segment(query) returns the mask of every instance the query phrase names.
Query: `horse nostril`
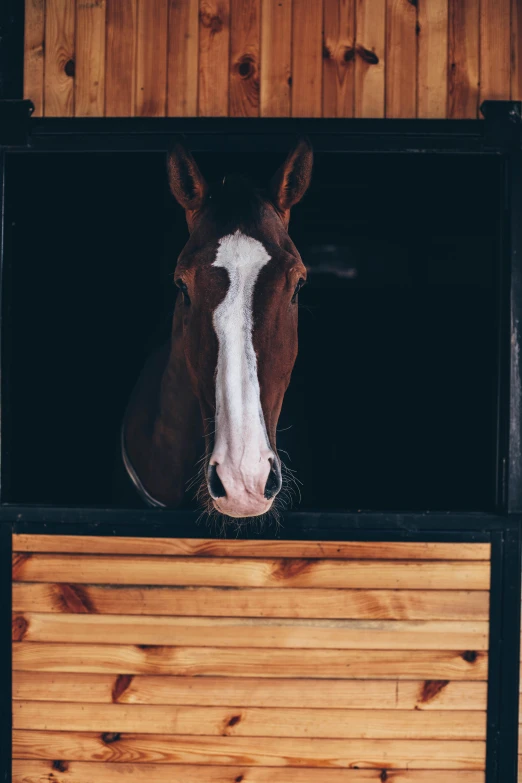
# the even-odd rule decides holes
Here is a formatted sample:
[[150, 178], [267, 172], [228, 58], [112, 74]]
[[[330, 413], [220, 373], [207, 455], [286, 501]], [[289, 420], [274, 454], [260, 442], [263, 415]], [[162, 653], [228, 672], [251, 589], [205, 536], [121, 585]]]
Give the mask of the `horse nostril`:
[[217, 472], [217, 465], [209, 465], [208, 474], [208, 484], [210, 493], [213, 498], [217, 498], [226, 497], [226, 492], [221, 480]]
[[271, 468], [268, 477], [265, 487], [264, 494], [265, 498], [271, 499], [277, 495], [281, 488], [281, 477], [279, 469], [279, 466], [270, 460], [271, 464]]

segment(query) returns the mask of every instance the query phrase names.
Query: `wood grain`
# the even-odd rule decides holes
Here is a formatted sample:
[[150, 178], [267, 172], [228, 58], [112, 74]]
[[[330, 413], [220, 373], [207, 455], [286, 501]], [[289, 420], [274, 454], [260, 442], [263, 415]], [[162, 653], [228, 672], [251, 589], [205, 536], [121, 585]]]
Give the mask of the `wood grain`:
[[323, 0], [293, 0], [292, 39], [292, 117], [320, 117], [322, 113], [322, 38]]
[[386, 116], [392, 118], [415, 118], [417, 111], [417, 37], [416, 33], [417, 17], [417, 3], [409, 0], [387, 0], [386, 30], [387, 34], [386, 47]]
[[276, 677], [289, 678], [390, 679], [483, 680], [487, 679], [487, 653], [474, 651], [392, 651], [370, 650], [308, 650], [304, 656], [301, 650], [281, 649], [190, 647], [140, 646], [57, 643], [33, 643], [13, 642], [13, 670], [143, 674], [162, 674], [188, 676]]
[[13, 671], [13, 696], [15, 700], [54, 701], [105, 704], [118, 703], [127, 704], [200, 705], [208, 706], [323, 709], [345, 709], [452, 710], [485, 711], [487, 703], [487, 683], [454, 681], [338, 680], [330, 682], [317, 679], [256, 679], [248, 678], [143, 676]]
[[249, 117], [259, 116], [260, 68], [260, 24], [261, 0], [231, 0], [231, 42], [229, 97], [229, 110], [230, 116]]
[[135, 110], [137, 116], [164, 116], [166, 112], [167, 86], [167, 42], [168, 20], [168, 0], [138, 0], [137, 29], [136, 74], [136, 89]]
[[441, 119], [446, 117], [447, 113], [448, 81], [448, 0], [431, 0], [418, 3], [418, 74], [417, 117], [422, 118], [430, 118]]
[[[106, 15], [106, 73], [105, 96], [105, 116], [134, 116], [136, 95], [135, 88], [136, 45], [137, 27], [137, 0], [106, 0], [107, 4]], [[26, 539], [36, 539], [35, 544], [40, 539], [55, 537], [35, 536], [27, 536]], [[74, 549], [67, 549], [65, 540], [62, 545], [66, 547], [63, 551], [74, 551]], [[69, 539], [73, 537], [67, 536], [63, 538]], [[41, 547], [46, 544], [42, 540]]]
[[163, 587], [127, 588], [91, 585], [27, 583], [14, 582], [13, 587], [13, 611], [116, 614], [242, 617], [264, 617], [417, 620], [489, 620], [489, 592], [481, 591], [364, 590], [271, 589], [169, 588]]
[[480, 0], [449, 0], [449, 62], [448, 85], [448, 117], [457, 119], [466, 118], [476, 119], [478, 111], [479, 91], [479, 18]]
[[[357, 30], [357, 35], [355, 65], [355, 117], [380, 118], [385, 117], [385, 58], [386, 36], [386, 0], [357, 0], [356, 10]], [[445, 559], [444, 550], [439, 550], [440, 559]], [[447, 550], [447, 554], [455, 549]], [[404, 559], [410, 556], [405, 555]]]
[[510, 92], [511, 66], [510, 58], [511, 44], [510, 36], [511, 28], [511, 0], [481, 0], [480, 7], [480, 104], [485, 100], [492, 100], [509, 99]]
[[[50, 761], [13, 760], [13, 783], [47, 783], [52, 773], [52, 783], [119, 783], [123, 780], [131, 780], [136, 783], [236, 783], [240, 780], [244, 783], [319, 783], [317, 770], [306, 768], [270, 768], [237, 766], [201, 767], [181, 765], [141, 764], [121, 764], [114, 765], [96, 762], [68, 762], [66, 771], [57, 770]], [[320, 773], [320, 783], [379, 783], [383, 780], [381, 769], [368, 770], [356, 769], [322, 769]], [[393, 783], [448, 783], [448, 771], [422, 770], [398, 770], [393, 773]], [[484, 772], [464, 771], [451, 771], [451, 783], [484, 783]]]
[[322, 92], [324, 117], [352, 117], [354, 113], [355, 89], [355, 0], [323, 0], [324, 4], [323, 82]]
[[74, 82], [75, 64], [74, 60], [75, 46], [75, 0], [46, 0], [45, 13], [45, 85], [44, 94], [45, 116], [66, 117], [74, 115]]
[[461, 649], [487, 651], [489, 623], [465, 621], [397, 621], [307, 620], [239, 619], [159, 617], [144, 617], [130, 615], [51, 614], [27, 613], [13, 616], [13, 641], [101, 643], [190, 646], [282, 648], [444, 650]]
[[168, 71], [167, 116], [197, 116], [198, 88], [198, 49], [199, 27], [199, 0], [169, 0], [168, 39]]
[[44, 110], [44, 47], [45, 25], [45, 0], [25, 0], [24, 62], [24, 98], [29, 99], [33, 102], [34, 106], [33, 116], [39, 117], [43, 116]]
[[[148, 538], [133, 537], [14, 534], [13, 539], [13, 551], [35, 553], [42, 552], [76, 554], [159, 555], [169, 556], [208, 557], [288, 558], [362, 560], [471, 560], [488, 561], [491, 556], [491, 545], [482, 543], [463, 543], [453, 544], [426, 542], [379, 542], [353, 541], [345, 542], [221, 539]], [[286, 8], [283, 0], [280, 8]]]
[[486, 713], [460, 711], [456, 712], [374, 710], [288, 709], [217, 707], [113, 704], [109, 705], [46, 702], [44, 711], [40, 701], [17, 701], [13, 707], [13, 729], [70, 731], [137, 732], [149, 734], [166, 734], [200, 736], [279, 737], [342, 739], [419, 739], [442, 740], [486, 740]]
[[421, 589], [488, 590], [490, 581], [490, 567], [486, 562], [433, 561], [350, 561], [349, 565], [338, 560], [208, 558], [144, 557], [137, 556], [41, 554], [13, 556], [13, 581], [47, 582], [51, 576], [54, 581], [98, 584], [245, 587], [278, 587], [285, 586], [311, 588]]
[[522, 101], [522, 3], [518, 0], [512, 0], [511, 9], [511, 100], [518, 101]]
[[54, 732], [15, 730], [13, 734], [13, 758], [44, 759], [67, 759], [71, 761], [147, 762], [170, 764], [231, 765], [271, 767], [315, 767], [342, 768], [346, 767], [400, 769], [484, 770], [485, 762], [485, 743], [481, 741], [454, 741], [443, 743], [431, 740], [344, 740], [264, 738], [262, 744], [257, 738], [227, 737], [216, 738], [161, 735], [131, 734], [101, 736], [97, 733]]
[[[268, 117], [290, 116], [291, 112], [292, 10], [292, 0], [262, 0], [261, 23], [260, 115]], [[265, 556], [273, 553], [285, 556], [289, 547], [296, 545], [294, 556], [304, 557], [303, 551], [318, 553], [319, 545], [315, 542], [285, 542], [255, 541], [251, 554]], [[242, 554], [246, 542], [227, 541], [220, 543], [216, 549], [213, 542], [201, 542], [202, 546], [210, 549], [209, 554]], [[329, 552], [337, 551], [335, 545], [327, 548]]]
[[229, 112], [229, 103], [228, 99], [229, 83], [230, 20], [230, 0], [200, 0], [199, 23], [199, 80], [198, 111], [200, 116], [227, 116]]
[[105, 104], [105, 80], [106, 0], [76, 0], [76, 66], [75, 89], [75, 116], [103, 116]]

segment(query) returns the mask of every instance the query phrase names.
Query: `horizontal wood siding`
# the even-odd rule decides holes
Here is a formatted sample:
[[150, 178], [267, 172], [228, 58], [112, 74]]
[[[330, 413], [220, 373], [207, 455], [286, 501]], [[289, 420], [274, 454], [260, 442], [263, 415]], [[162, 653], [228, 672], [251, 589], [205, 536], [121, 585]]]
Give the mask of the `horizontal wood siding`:
[[58, 116], [164, 116], [199, 116], [398, 117], [478, 117], [480, 102], [487, 99], [521, 99], [521, 14], [518, 0], [369, 0], [99, 0], [90, 4], [66, 0], [25, 0], [24, 96], [34, 101], [37, 115]]
[[111, 783], [124, 777], [139, 781], [214, 783], [351, 783], [390, 780], [406, 783], [483, 783], [485, 762], [490, 551], [486, 545], [191, 540], [19, 535], [13, 540], [13, 780], [17, 783], [36, 783], [48, 779], [58, 783]]

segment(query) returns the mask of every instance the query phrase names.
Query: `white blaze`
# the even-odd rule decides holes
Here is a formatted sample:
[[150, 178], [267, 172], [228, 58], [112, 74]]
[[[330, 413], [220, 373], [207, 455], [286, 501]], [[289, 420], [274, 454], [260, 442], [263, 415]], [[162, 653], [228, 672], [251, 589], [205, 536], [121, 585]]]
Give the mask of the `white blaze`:
[[265, 462], [272, 456], [261, 406], [256, 357], [253, 344], [253, 296], [255, 284], [260, 270], [271, 260], [262, 243], [237, 231], [220, 240], [214, 266], [226, 269], [229, 277], [229, 287], [225, 298], [213, 313], [213, 323], [219, 344], [216, 379], [216, 427], [214, 451], [211, 463], [226, 466], [229, 481], [236, 485], [241, 483], [247, 491], [259, 491], [260, 475], [266, 482], [266, 469], [263, 473], [261, 462]]

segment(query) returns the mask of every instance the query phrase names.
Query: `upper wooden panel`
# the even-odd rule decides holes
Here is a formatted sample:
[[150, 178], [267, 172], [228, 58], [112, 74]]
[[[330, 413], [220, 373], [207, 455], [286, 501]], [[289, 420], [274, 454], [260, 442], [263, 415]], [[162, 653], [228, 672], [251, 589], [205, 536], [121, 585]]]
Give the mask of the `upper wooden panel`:
[[517, 0], [402, 0], [97, 0], [89, 4], [74, 0], [25, 0], [25, 50], [24, 97], [34, 100], [36, 116], [213, 116], [388, 117], [475, 118], [484, 99], [522, 100], [522, 72], [520, 52], [521, 16]]

